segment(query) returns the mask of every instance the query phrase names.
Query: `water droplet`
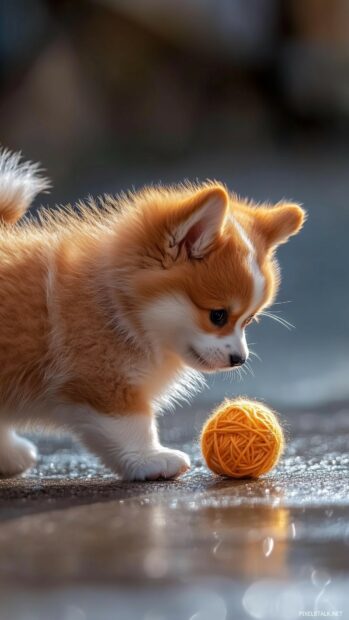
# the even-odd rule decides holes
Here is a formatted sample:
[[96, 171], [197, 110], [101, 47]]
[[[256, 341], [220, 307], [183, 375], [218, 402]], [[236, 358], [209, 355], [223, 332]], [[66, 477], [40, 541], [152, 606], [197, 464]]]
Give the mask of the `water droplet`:
[[314, 569], [311, 574], [311, 581], [315, 587], [322, 588], [323, 588], [331, 583], [331, 578], [329, 574], [326, 570], [322, 569]]
[[266, 557], [269, 557], [273, 551], [274, 547], [274, 541], [272, 537], [266, 537], [263, 541], [263, 552]]

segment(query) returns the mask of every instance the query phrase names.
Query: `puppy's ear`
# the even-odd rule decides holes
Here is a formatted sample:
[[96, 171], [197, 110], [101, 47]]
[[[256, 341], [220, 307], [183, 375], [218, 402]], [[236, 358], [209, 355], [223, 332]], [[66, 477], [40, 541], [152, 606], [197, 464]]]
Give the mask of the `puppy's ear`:
[[299, 205], [292, 203], [279, 203], [273, 207], [260, 207], [255, 210], [255, 214], [254, 223], [257, 231], [264, 240], [268, 248], [273, 248], [283, 243], [287, 242], [290, 236], [297, 234], [302, 227], [306, 216], [305, 212]]
[[210, 250], [215, 239], [218, 235], [223, 226], [228, 207], [228, 198], [227, 194], [223, 188], [219, 186], [214, 186], [200, 191], [195, 194], [176, 210], [176, 212], [171, 214], [169, 247], [168, 249], [172, 256], [178, 256], [183, 247], [188, 257], [198, 259], [204, 257]]

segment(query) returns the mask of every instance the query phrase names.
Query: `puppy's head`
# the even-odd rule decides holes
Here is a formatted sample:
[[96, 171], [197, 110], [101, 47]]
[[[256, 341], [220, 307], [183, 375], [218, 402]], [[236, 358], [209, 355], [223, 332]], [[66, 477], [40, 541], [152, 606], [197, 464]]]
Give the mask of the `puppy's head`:
[[133, 283], [137, 298], [137, 319], [153, 342], [178, 355], [187, 365], [206, 372], [230, 369], [242, 365], [248, 357], [245, 330], [262, 309], [273, 301], [280, 280], [274, 255], [276, 247], [300, 230], [304, 220], [304, 211], [296, 204], [280, 203], [275, 206], [253, 206], [228, 194], [222, 185], [212, 184], [199, 188], [187, 188], [183, 190], [154, 190], [146, 196], [137, 216], [137, 239], [133, 247], [141, 248], [137, 252], [140, 262]]

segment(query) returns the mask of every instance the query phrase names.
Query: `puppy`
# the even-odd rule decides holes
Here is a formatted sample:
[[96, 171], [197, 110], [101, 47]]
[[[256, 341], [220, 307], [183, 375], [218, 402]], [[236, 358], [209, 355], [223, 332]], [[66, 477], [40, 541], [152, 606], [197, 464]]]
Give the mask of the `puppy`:
[[17, 435], [16, 428], [65, 429], [75, 434], [103, 463], [127, 481], [175, 477], [189, 468], [191, 462], [185, 453], [162, 446], [159, 440], [153, 405], [173, 390], [173, 385], [188, 369], [204, 372], [226, 371], [241, 366], [249, 356], [244, 331], [262, 309], [272, 303], [278, 286], [279, 274], [274, 256], [277, 246], [299, 231], [304, 221], [304, 211], [296, 204], [280, 203], [275, 206], [258, 206], [240, 200], [219, 183], [150, 188], [119, 198], [106, 196], [98, 201], [52, 212], [41, 210], [37, 221], [26, 218], [17, 224], [36, 194], [50, 186], [33, 164], [21, 163], [19, 156], [2, 150], [0, 159], [0, 474], [6, 476], [20, 474], [36, 462], [36, 449], [29, 441]]

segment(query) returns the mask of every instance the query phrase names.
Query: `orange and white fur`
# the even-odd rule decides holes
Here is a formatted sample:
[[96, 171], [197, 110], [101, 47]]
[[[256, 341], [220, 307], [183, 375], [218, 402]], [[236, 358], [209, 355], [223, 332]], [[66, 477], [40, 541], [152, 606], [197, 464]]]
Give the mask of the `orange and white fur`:
[[17, 434], [17, 428], [61, 429], [71, 431], [107, 466], [126, 480], [176, 477], [190, 466], [189, 458], [183, 452], [162, 447], [158, 437], [154, 403], [173, 390], [173, 384], [190, 369], [206, 372], [223, 371], [242, 364], [248, 356], [245, 328], [275, 296], [279, 277], [274, 255], [277, 246], [299, 231], [305, 215], [299, 205], [282, 203], [272, 206], [256, 206], [229, 194], [221, 183], [151, 188], [119, 198], [107, 196], [97, 202], [52, 212], [42, 211], [37, 222], [28, 218], [17, 223], [28, 208], [34, 196], [49, 186], [33, 165], [20, 162], [19, 156], [2, 150], [0, 159], [0, 475], [18, 475], [36, 462], [35, 446]]

